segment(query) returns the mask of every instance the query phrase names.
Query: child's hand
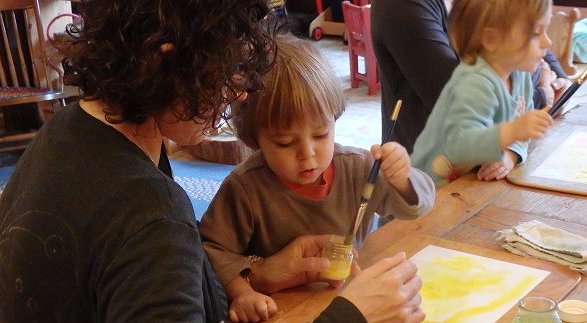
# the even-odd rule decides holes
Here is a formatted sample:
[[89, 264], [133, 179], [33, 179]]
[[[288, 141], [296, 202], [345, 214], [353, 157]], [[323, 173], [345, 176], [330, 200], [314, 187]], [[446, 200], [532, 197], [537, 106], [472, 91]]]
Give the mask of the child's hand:
[[555, 95], [554, 102], [555, 102], [560, 99], [560, 98], [564, 93], [572, 84], [572, 83], [569, 79], [561, 78], [557, 78], [551, 85], [555, 93]]
[[525, 113], [511, 122], [504, 123], [500, 130], [500, 147], [504, 150], [516, 141], [525, 141], [529, 139], [534, 139], [542, 137], [547, 132], [554, 122], [552, 118], [549, 114], [550, 107], [539, 110], [532, 110]]
[[550, 86], [553, 81], [557, 79], [557, 76], [555, 72], [551, 69], [549, 64], [543, 59], [540, 63], [540, 75], [539, 86]]
[[539, 110], [533, 110], [529, 111], [522, 115], [514, 121], [514, 130], [516, 133], [516, 140], [523, 141], [530, 139], [534, 139], [542, 137], [548, 130], [552, 126], [554, 122], [552, 118], [548, 113], [551, 107], [547, 107], [547, 108]]
[[486, 163], [482, 165], [477, 173], [478, 180], [487, 181], [496, 180], [500, 180], [506, 177], [516, 164], [518, 158], [517, 154], [509, 150], [506, 150], [503, 155], [501, 161], [495, 162]]
[[408, 177], [411, 166], [409, 155], [404, 147], [396, 142], [389, 142], [382, 145], [384, 146], [374, 145], [371, 148], [372, 155], [374, 159], [381, 159], [381, 166], [380, 170], [394, 187], [402, 186], [408, 181]]
[[373, 145], [371, 148], [371, 152], [374, 159], [381, 159], [381, 165], [380, 170], [385, 176], [389, 182], [408, 203], [412, 204], [418, 200], [409, 179], [409, 175], [411, 168], [411, 163], [410, 158], [405, 147], [396, 142], [387, 142], [383, 146], [377, 145]]
[[276, 313], [277, 313], [277, 306], [274, 300], [268, 296], [255, 291], [253, 289], [234, 298], [230, 306], [229, 313], [229, 319], [233, 322], [253, 322], [264, 321], [268, 319]]

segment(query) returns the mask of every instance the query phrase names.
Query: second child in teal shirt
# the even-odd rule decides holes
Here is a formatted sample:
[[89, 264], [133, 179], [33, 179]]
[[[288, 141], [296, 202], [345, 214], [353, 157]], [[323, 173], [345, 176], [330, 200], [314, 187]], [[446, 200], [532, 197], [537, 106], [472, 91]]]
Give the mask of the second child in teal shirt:
[[449, 35], [453, 46], [461, 58], [461, 62], [444, 88], [421, 134], [416, 141], [411, 157], [413, 165], [427, 172], [438, 185], [445, 184], [476, 167], [481, 166], [477, 174], [479, 180], [502, 180], [517, 163], [524, 161], [527, 155], [528, 140], [543, 136], [554, 121], [545, 110], [534, 110], [532, 102], [533, 88], [530, 73], [536, 69], [551, 42], [546, 33], [550, 20], [552, 5], [550, 0], [511, 1], [507, 0], [454, 0], [450, 18]]

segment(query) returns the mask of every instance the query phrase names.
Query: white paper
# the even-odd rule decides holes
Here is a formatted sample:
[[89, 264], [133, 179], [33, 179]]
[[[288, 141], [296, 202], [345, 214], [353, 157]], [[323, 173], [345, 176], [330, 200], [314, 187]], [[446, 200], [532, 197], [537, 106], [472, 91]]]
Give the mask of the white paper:
[[410, 258], [418, 265], [418, 274], [424, 283], [421, 292], [423, 299], [422, 306], [426, 314], [426, 322], [449, 322], [454, 323], [461, 322], [465, 323], [474, 322], [495, 322], [511, 308], [516, 305], [517, 301], [528, 293], [544, 279], [550, 272], [534, 268], [475, 255], [431, 245], [429, 245]]
[[587, 184], [587, 132], [575, 130], [553, 152], [530, 174], [531, 176], [554, 179], [564, 181]]
[[587, 85], [583, 84], [579, 88], [571, 97], [565, 104], [562, 110], [561, 115], [566, 113], [571, 110], [584, 104], [587, 102]]

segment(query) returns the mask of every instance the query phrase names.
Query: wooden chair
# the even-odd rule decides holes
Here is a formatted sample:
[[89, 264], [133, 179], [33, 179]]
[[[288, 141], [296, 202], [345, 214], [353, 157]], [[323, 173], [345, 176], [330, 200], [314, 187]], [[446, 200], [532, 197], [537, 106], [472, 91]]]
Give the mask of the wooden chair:
[[572, 8], [567, 11], [560, 11], [554, 12], [547, 32], [552, 41], [552, 45], [551, 49], [552, 51], [558, 59], [563, 69], [570, 77], [577, 73], [577, 68], [573, 62], [573, 29], [576, 21], [578, 21], [581, 16], [578, 8]]
[[[372, 95], [376, 94], [380, 86], [376, 59], [373, 48], [371, 36], [370, 23], [370, 6], [359, 6], [352, 4], [348, 1], [343, 1], [343, 12], [348, 43], [349, 52], [351, 84], [351, 88], [357, 88], [360, 80], [367, 82], [368, 88], [368, 94]], [[364, 57], [365, 69], [364, 73], [359, 72], [358, 65], [358, 56]]]
[[[60, 105], [65, 105], [65, 98], [78, 94], [76, 90], [64, 86], [62, 70], [49, 60], [46, 49], [45, 41], [38, 0], [0, 0], [0, 108], [19, 105], [59, 100]], [[16, 141], [23, 141], [34, 136], [34, 133], [16, 135], [12, 138], [8, 136], [0, 139], [0, 143], [9, 142], [13, 139]], [[44, 121], [44, 115], [39, 105], [39, 120]]]

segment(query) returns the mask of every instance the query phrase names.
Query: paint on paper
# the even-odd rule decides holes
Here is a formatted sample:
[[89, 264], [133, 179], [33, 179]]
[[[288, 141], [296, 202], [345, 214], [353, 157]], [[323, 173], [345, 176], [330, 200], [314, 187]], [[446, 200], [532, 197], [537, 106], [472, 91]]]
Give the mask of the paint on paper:
[[587, 132], [583, 131], [573, 131], [570, 136], [565, 139], [560, 146], [535, 169], [530, 175], [537, 177], [548, 178], [563, 181], [578, 183], [587, 184]]
[[486, 322], [495, 322], [544, 279], [550, 272], [534, 268], [492, 259], [431, 245], [429, 245], [411, 258], [418, 265], [418, 274], [423, 282], [421, 293], [423, 299], [422, 306], [426, 314], [425, 322], [432, 323], [442, 322], [455, 323]]

